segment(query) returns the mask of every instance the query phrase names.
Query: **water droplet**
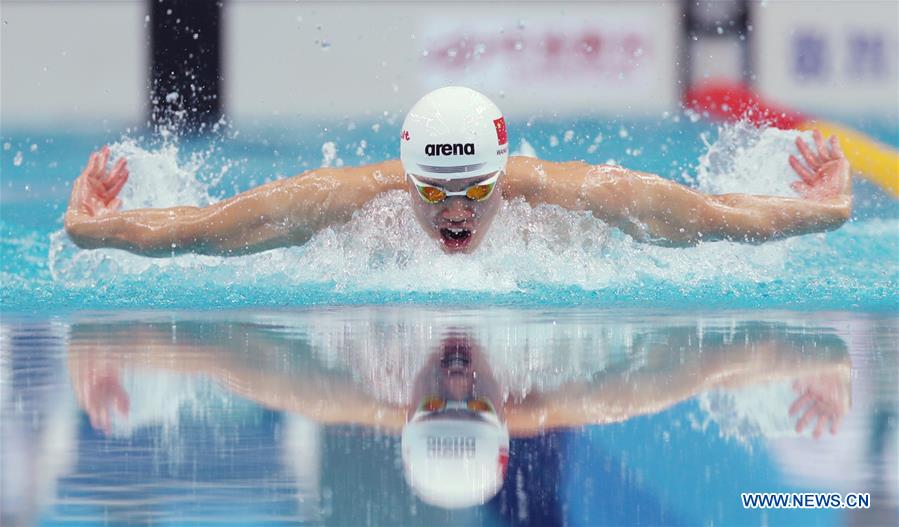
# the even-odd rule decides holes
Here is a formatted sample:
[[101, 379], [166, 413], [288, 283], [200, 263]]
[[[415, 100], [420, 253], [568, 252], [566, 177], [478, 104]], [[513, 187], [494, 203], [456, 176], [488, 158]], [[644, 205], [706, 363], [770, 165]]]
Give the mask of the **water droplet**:
[[192, 36], [194, 40], [197, 40], [199, 37], [198, 33], [194, 33]]
[[14, 157], [13, 162], [14, 166], [18, 167], [22, 164], [23, 160], [23, 154], [21, 151], [17, 151], [17, 152]]

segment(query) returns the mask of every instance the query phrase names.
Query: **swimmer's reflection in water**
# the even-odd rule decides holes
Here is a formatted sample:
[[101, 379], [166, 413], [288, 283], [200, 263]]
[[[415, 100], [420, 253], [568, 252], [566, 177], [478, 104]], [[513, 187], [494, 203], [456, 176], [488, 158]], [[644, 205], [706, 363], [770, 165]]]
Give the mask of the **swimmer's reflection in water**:
[[[408, 396], [400, 403], [373, 398], [370, 383], [390, 384], [390, 371], [373, 356], [371, 362], [348, 360], [346, 371], [335, 370], [309, 344], [281, 338], [278, 327], [249, 324], [219, 324], [179, 322], [176, 328], [170, 324], [144, 325], [140, 332], [129, 326], [119, 329], [112, 325], [85, 325], [73, 327], [69, 348], [70, 370], [78, 400], [94, 426], [109, 432], [113, 412], [126, 419], [132, 403], [122, 381], [123, 370], [176, 371], [212, 378], [231, 391], [268, 408], [298, 413], [324, 424], [356, 424], [399, 435], [405, 478], [417, 496], [427, 503], [447, 508], [471, 506], [488, 502], [503, 486], [511, 438], [535, 436], [550, 430], [624, 421], [635, 416], [657, 413], [687, 399], [715, 389], [733, 390], [776, 381], [794, 381], [794, 398], [769, 411], [793, 416], [796, 432], [811, 429], [816, 439], [826, 430], [835, 435], [849, 406], [849, 358], [842, 340], [832, 335], [799, 335], [782, 326], [751, 324], [739, 326], [732, 335], [715, 337], [706, 327], [700, 340], [695, 326], [660, 328], [635, 336], [626, 357], [586, 378], [571, 379], [556, 386], [523, 390], [503, 383], [510, 375], [497, 375], [497, 363], [468, 327], [446, 328], [425, 359], [409, 377]], [[375, 354], [390, 342], [378, 343], [376, 335], [387, 335], [382, 326], [362, 354]]]

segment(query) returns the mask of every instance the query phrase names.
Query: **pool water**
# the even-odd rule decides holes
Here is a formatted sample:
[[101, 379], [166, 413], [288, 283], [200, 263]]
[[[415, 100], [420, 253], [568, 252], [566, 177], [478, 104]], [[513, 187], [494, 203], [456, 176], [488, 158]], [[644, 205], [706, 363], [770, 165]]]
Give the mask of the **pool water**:
[[[891, 315], [828, 311], [796, 312], [765, 310], [693, 313], [542, 309], [365, 306], [269, 310], [84, 312], [53, 316], [6, 316], [1, 326], [3, 525], [507, 525], [894, 525], [897, 512], [897, 319]], [[433, 355], [442, 353], [448, 335], [483, 357], [501, 388], [506, 410], [549, 411], [536, 427], [509, 417], [511, 441], [507, 474], [499, 493], [480, 506], [449, 511], [423, 502], [404, 479], [398, 428], [382, 417], [409, 405], [410, 389]], [[741, 492], [856, 492], [871, 495], [868, 509], [743, 509]], [[794, 429], [802, 414], [789, 414], [803, 386], [841, 406], [837, 430], [813, 437], [814, 422], [800, 433]]]
[[[234, 130], [224, 122], [212, 135], [194, 138], [136, 131], [89, 134], [3, 129], [0, 190], [0, 389], [2, 393], [0, 479], [3, 525], [283, 525], [895, 525], [897, 514], [897, 315], [899, 311], [899, 203], [870, 183], [855, 179], [853, 219], [839, 230], [756, 246], [717, 242], [683, 250], [640, 244], [584, 214], [506, 202], [479, 251], [467, 257], [447, 256], [422, 236], [402, 193], [385, 194], [360, 210], [348, 224], [321, 232], [306, 245], [237, 258], [191, 256], [149, 259], [114, 250], [78, 251], [61, 230], [68, 193], [90, 152], [109, 142], [115, 156], [127, 155], [132, 176], [122, 195], [125, 208], [204, 205], [264, 182], [322, 166], [363, 165], [397, 156], [398, 115], [375, 122], [343, 120], [329, 125]], [[789, 195], [793, 176], [786, 160], [796, 133], [734, 125], [720, 129], [690, 115], [666, 115], [654, 122], [532, 119], [509, 123], [512, 155], [618, 164], [654, 173], [710, 191]], [[505, 482], [496, 496], [476, 507], [449, 511], [426, 503], [404, 478], [399, 433], [413, 387], [449, 334], [484, 357], [502, 390], [502, 405], [530, 418], [507, 422], [513, 433]], [[869, 509], [743, 509], [740, 492], [869, 492]], [[815, 422], [800, 433], [790, 407], [804, 391], [816, 394], [841, 422], [812, 438]], [[896, 125], [863, 123], [866, 133], [899, 147]]]
[[[467, 257], [446, 256], [422, 236], [402, 193], [384, 195], [360, 210], [349, 224], [321, 232], [305, 246], [237, 258], [186, 256], [168, 259], [149, 259], [112, 250], [78, 251], [60, 228], [70, 187], [92, 149], [111, 142], [114, 156], [127, 155], [132, 176], [122, 193], [125, 208], [207, 204], [269, 180], [322, 166], [357, 165], [396, 157], [396, 135], [389, 120], [382, 123], [341, 122], [339, 126], [240, 133], [225, 126], [212, 136], [190, 139], [135, 132], [91, 136], [4, 131], [2, 169], [2, 299], [4, 311], [25, 312], [153, 307], [192, 308], [390, 303], [665, 308], [765, 308], [897, 310], [899, 203], [865, 180], [856, 179], [854, 219], [837, 231], [755, 246], [715, 241], [688, 250], [639, 244], [591, 217], [547, 206], [533, 208], [521, 202], [506, 203], [477, 254]], [[703, 121], [676, 115], [654, 122], [575, 121], [571, 123], [531, 120], [510, 128], [512, 152], [555, 160], [583, 159], [591, 163], [616, 162], [632, 168], [654, 172], [710, 192], [741, 192], [792, 195], [789, 185], [795, 178], [786, 161], [796, 132], [763, 131], [739, 124], [720, 130]], [[867, 125], [866, 131], [897, 147], [899, 134], [891, 125]]]

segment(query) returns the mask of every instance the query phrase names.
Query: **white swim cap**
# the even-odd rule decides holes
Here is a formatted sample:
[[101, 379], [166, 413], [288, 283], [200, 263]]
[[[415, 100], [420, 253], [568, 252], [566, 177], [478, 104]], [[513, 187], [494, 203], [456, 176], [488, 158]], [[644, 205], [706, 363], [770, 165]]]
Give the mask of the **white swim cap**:
[[416, 495], [426, 503], [445, 508], [458, 508], [478, 505], [488, 502], [501, 488], [505, 477], [509, 450], [509, 436], [505, 426], [498, 423], [446, 417], [409, 422], [402, 433], [402, 458], [406, 480]]
[[484, 95], [474, 90], [463, 87], [452, 86], [435, 90], [425, 95], [411, 109], [404, 120], [401, 136], [400, 155], [405, 171], [418, 176], [450, 180], [486, 175], [505, 168], [508, 157], [508, 143], [504, 118], [498, 107]]

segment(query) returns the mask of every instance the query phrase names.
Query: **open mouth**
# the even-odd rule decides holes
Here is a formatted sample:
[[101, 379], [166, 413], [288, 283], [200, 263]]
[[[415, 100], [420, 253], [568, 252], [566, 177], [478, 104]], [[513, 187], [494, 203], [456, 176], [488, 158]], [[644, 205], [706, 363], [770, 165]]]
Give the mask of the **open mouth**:
[[458, 249], [466, 247], [471, 239], [473, 233], [471, 230], [462, 228], [442, 228], [440, 231], [441, 239], [444, 245], [445, 246], [451, 249]]
[[441, 366], [451, 372], [464, 371], [471, 363], [471, 358], [469, 350], [459, 349], [455, 349], [453, 350], [444, 352], [441, 358]]

